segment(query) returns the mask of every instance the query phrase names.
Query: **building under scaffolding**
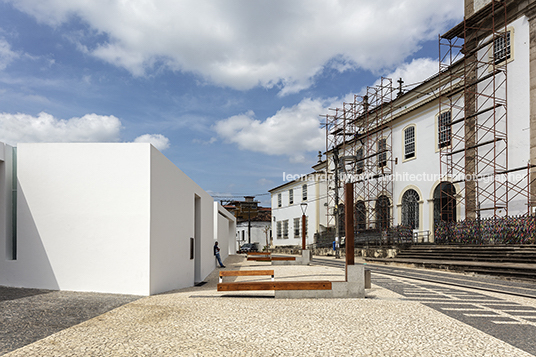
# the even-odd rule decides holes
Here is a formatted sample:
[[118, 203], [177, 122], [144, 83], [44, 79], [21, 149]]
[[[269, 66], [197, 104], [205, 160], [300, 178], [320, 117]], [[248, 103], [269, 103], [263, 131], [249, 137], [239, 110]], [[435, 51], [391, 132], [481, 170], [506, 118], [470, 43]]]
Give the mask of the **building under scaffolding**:
[[[466, 1], [464, 21], [439, 37], [439, 73], [412, 88], [402, 86], [402, 79], [395, 85], [391, 79], [382, 78], [376, 86], [369, 87], [364, 95], [355, 95], [353, 103], [345, 103], [325, 116], [327, 161], [328, 165], [328, 226], [334, 227], [340, 236], [344, 236], [344, 205], [353, 204], [355, 231], [379, 234], [394, 226], [401, 225], [411, 228], [419, 239], [432, 239], [434, 228], [440, 222], [534, 213], [536, 189], [534, 167], [536, 160], [536, 83], [531, 84], [530, 77], [536, 79], [536, 67], [531, 71], [529, 60], [536, 62], [536, 39], [531, 39], [531, 27], [536, 28], [536, 1]], [[354, 183], [354, 202], [342, 202], [344, 182]]]

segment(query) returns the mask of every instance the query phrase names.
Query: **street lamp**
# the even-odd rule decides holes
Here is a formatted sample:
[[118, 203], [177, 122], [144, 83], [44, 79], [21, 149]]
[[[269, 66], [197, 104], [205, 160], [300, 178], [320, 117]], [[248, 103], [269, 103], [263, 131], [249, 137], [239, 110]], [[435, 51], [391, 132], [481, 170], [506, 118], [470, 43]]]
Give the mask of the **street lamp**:
[[302, 211], [302, 250], [305, 250], [306, 248], [306, 212], [308, 205], [306, 202], [302, 202], [300, 205], [300, 207]]

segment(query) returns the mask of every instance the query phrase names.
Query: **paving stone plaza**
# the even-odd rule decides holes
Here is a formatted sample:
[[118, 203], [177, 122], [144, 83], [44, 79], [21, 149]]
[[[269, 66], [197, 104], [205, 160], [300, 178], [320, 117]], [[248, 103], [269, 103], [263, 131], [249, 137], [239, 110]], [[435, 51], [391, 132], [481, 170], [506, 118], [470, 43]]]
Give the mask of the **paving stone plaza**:
[[[367, 299], [273, 299], [273, 291], [222, 293], [215, 291], [219, 273], [215, 270], [204, 285], [148, 297], [58, 292], [26, 292], [3, 297], [0, 301], [0, 355], [9, 356], [291, 356], [532, 356], [535, 348], [528, 341], [536, 335], [536, 300], [462, 288], [451, 289], [441, 285], [372, 274], [372, 289], [367, 289]], [[344, 271], [341, 267], [313, 265], [309, 266], [273, 266], [276, 279], [344, 281]], [[231, 256], [225, 262], [227, 269], [256, 269], [269, 267], [269, 263], [249, 262], [242, 256]], [[237, 277], [236, 279], [264, 279], [264, 277]]]

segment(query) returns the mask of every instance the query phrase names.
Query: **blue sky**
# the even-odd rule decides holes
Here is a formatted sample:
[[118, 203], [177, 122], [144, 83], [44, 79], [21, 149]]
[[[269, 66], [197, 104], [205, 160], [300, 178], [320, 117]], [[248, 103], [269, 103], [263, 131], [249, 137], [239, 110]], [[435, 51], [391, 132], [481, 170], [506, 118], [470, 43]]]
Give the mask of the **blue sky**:
[[[463, 0], [346, 0], [209, 0], [205, 1], [155, 0], [0, 0], [0, 141], [15, 145], [24, 142], [120, 142], [149, 141], [203, 188], [214, 195], [259, 195], [282, 183], [282, 173], [309, 173], [325, 143], [321, 116], [373, 83], [381, 76], [404, 79], [407, 84], [421, 81], [437, 71], [438, 36], [463, 19]], [[267, 206], [269, 195], [257, 197]]]

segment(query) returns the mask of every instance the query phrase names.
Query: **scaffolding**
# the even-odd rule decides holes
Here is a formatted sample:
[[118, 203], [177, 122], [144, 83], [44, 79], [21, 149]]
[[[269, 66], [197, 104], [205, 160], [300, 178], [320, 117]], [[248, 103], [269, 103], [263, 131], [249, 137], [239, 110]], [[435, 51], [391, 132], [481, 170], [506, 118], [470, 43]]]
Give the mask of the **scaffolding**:
[[[466, 17], [463, 23], [439, 37], [439, 113], [436, 120], [438, 136], [436, 140], [439, 152], [441, 177], [449, 184], [441, 185], [441, 221], [455, 221], [459, 217], [455, 207], [465, 208], [465, 219], [493, 218], [508, 216], [513, 201], [526, 198], [528, 213], [532, 200], [530, 192], [530, 166], [514, 168], [509, 167], [507, 101], [507, 64], [510, 58], [510, 34], [507, 27], [507, 10], [505, 1], [493, 0], [472, 17]], [[509, 180], [509, 174], [523, 171], [527, 174], [526, 178], [516, 181]]]
[[392, 129], [390, 123], [392, 119], [393, 111], [394, 87], [391, 79], [382, 77], [379, 84], [372, 87], [368, 87], [365, 95], [355, 95], [353, 103], [343, 103], [342, 108], [331, 109], [335, 114], [325, 115], [326, 138], [328, 177], [328, 226], [337, 226], [337, 234], [343, 237], [342, 225], [344, 204], [341, 199], [345, 182], [352, 182], [354, 186], [354, 202], [349, 204], [356, 205], [353, 209], [355, 216], [354, 222], [357, 229], [373, 229], [384, 231], [392, 226], [393, 170], [392, 139]]

